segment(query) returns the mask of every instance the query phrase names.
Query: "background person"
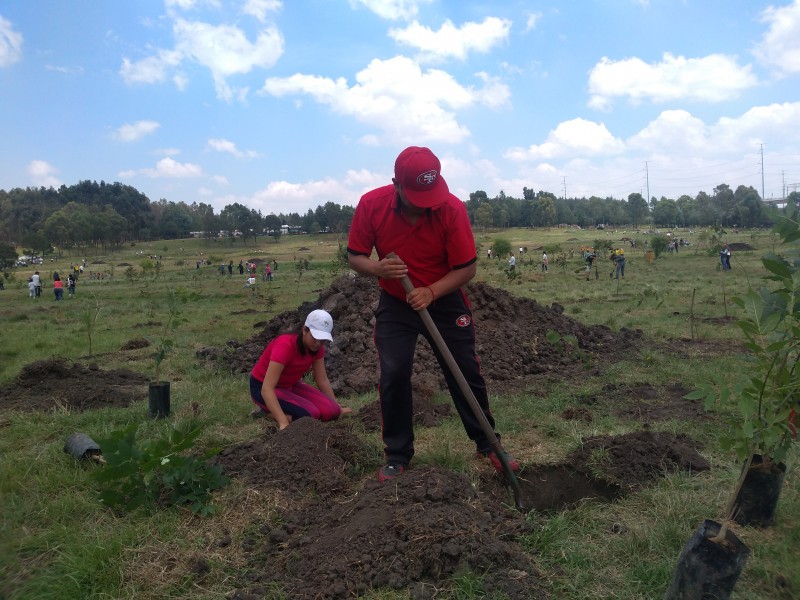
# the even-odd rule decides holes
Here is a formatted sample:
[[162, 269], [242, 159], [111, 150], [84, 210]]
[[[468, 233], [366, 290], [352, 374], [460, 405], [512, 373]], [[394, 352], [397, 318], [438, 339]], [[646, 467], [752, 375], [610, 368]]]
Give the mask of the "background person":
[[[478, 455], [489, 459], [496, 470], [503, 471], [502, 461], [494, 453], [483, 429], [417, 311], [426, 309], [452, 354], [490, 425], [494, 429], [494, 420], [489, 409], [487, 391], [475, 350], [475, 331], [469, 302], [461, 288], [474, 277], [477, 267], [477, 252], [465, 204], [451, 193], [440, 173], [440, 161], [427, 147], [408, 147], [396, 158], [394, 183], [373, 190], [362, 196], [355, 210], [348, 241], [348, 262], [360, 274], [378, 278], [381, 294], [375, 313], [375, 340], [380, 362], [379, 392], [382, 417], [382, 435], [386, 460], [378, 475], [381, 482], [403, 474], [414, 455], [413, 406], [411, 380], [416, 343], [420, 334], [427, 338], [439, 362], [458, 413], [469, 438], [475, 442]], [[400, 280], [407, 275], [415, 288], [407, 295]], [[520, 465], [508, 455], [509, 466], [516, 471]], [[374, 248], [379, 260], [370, 258]], [[396, 253], [396, 258], [386, 258], [388, 253]]]
[[54, 280], [54, 295], [56, 301], [61, 301], [63, 298], [63, 283], [58, 272], [54, 272], [53, 276]]
[[32, 279], [34, 286], [35, 294], [35, 298], [41, 297], [41, 293], [42, 285], [41, 278], [38, 270], [33, 274]]
[[[332, 341], [333, 318], [325, 310], [314, 310], [308, 315], [300, 332], [280, 335], [269, 343], [252, 370], [250, 378], [250, 391], [252, 400], [260, 410], [269, 413], [275, 420], [281, 430], [287, 427], [291, 420], [308, 417], [324, 421], [336, 420], [340, 415], [350, 413], [351, 409], [341, 407], [337, 402], [324, 365], [325, 341]], [[318, 389], [302, 381], [303, 376], [311, 370]]]

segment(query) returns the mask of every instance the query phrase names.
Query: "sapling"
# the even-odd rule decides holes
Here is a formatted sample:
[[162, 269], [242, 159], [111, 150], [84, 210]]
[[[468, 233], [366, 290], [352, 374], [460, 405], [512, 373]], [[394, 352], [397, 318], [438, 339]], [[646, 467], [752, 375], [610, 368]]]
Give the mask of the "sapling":
[[[734, 400], [739, 408], [738, 418], [729, 419], [730, 429], [719, 438], [722, 450], [733, 450], [740, 461], [745, 461], [733, 495], [726, 509], [726, 519], [735, 518], [736, 499], [755, 455], [761, 455], [764, 467], [783, 462], [796, 437], [795, 417], [800, 393], [800, 379], [797, 374], [800, 357], [800, 261], [796, 257], [790, 260], [770, 252], [762, 258], [762, 263], [769, 273], [766, 279], [775, 283], [772, 288], [750, 286], [742, 297], [735, 297], [731, 300], [745, 312], [745, 316], [736, 323], [745, 336], [745, 346], [750, 352], [752, 366], [744, 380], [731, 385], [725, 385], [718, 394], [709, 383], [687, 395], [688, 399], [704, 399], [707, 410], [716, 404], [725, 405]], [[776, 228], [785, 243], [797, 241], [800, 237], [800, 231], [795, 214], [793, 219], [785, 219], [777, 224]]]
[[166, 307], [167, 311], [167, 317], [162, 326], [161, 332], [154, 344], [155, 348], [155, 352], [153, 356], [155, 371], [155, 381], [160, 382], [160, 372], [161, 364], [168, 355], [172, 352], [174, 345], [174, 341], [169, 337], [167, 337], [170, 332], [175, 330], [185, 319], [180, 318], [179, 302], [186, 303], [190, 297], [185, 293], [179, 293], [174, 290], [170, 290], [167, 297]]
[[93, 356], [92, 338], [96, 323], [103, 306], [96, 295], [92, 294], [94, 298], [95, 302], [94, 306], [88, 305], [81, 311], [80, 316], [81, 322], [84, 324], [88, 339], [88, 343], [89, 347], [88, 352], [89, 356]]

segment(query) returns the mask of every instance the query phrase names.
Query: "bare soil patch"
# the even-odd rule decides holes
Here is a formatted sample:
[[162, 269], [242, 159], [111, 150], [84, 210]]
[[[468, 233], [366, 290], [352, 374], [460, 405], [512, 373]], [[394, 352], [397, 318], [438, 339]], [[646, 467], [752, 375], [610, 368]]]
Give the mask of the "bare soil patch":
[[132, 403], [146, 398], [149, 378], [142, 374], [125, 369], [102, 370], [96, 363], [82, 364], [56, 357], [27, 364], [12, 382], [0, 389], [0, 410], [18, 410], [26, 412], [58, 410], [86, 410], [110, 407], [126, 407]]
[[731, 251], [753, 251], [757, 249], [751, 245], [747, 243], [741, 242], [735, 242], [728, 245], [728, 246]]

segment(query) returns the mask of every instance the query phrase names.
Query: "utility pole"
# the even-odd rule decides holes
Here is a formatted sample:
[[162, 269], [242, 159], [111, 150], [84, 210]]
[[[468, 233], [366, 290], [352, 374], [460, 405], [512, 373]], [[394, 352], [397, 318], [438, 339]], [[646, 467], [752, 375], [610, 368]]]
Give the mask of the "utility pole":
[[650, 196], [649, 179], [649, 172], [648, 163], [649, 162], [645, 161], [646, 173], [647, 195], [647, 202], [649, 206], [651, 202]]
[[787, 189], [785, 181], [785, 170], [781, 170], [782, 178], [782, 198], [786, 200], [787, 194]]
[[762, 188], [762, 192], [761, 197], [763, 201], [764, 198], [764, 193], [765, 195], [764, 186], [764, 163], [763, 148], [763, 144], [764, 143], [760, 144], [761, 150], [761, 172]]

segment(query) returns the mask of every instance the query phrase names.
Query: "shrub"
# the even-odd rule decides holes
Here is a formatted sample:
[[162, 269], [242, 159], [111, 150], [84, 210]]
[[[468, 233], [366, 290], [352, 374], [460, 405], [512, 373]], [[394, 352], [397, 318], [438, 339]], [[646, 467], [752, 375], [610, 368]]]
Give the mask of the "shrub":
[[511, 244], [507, 239], [503, 238], [496, 238], [493, 243], [493, 255], [501, 257], [508, 256], [511, 252]]
[[200, 428], [185, 430], [175, 427], [162, 438], [136, 443], [136, 423], [123, 430], [114, 431], [100, 443], [107, 464], [91, 476], [101, 484], [100, 498], [104, 504], [130, 511], [140, 507], [187, 505], [193, 513], [204, 515], [212, 514], [214, 510], [210, 503], [212, 491], [225, 486], [229, 480], [223, 473], [220, 466], [208, 463], [207, 459], [216, 454], [217, 448], [200, 458], [180, 454], [192, 447], [200, 432]]
[[668, 240], [662, 236], [655, 236], [650, 239], [649, 246], [653, 251], [657, 259], [666, 249], [668, 244]]

